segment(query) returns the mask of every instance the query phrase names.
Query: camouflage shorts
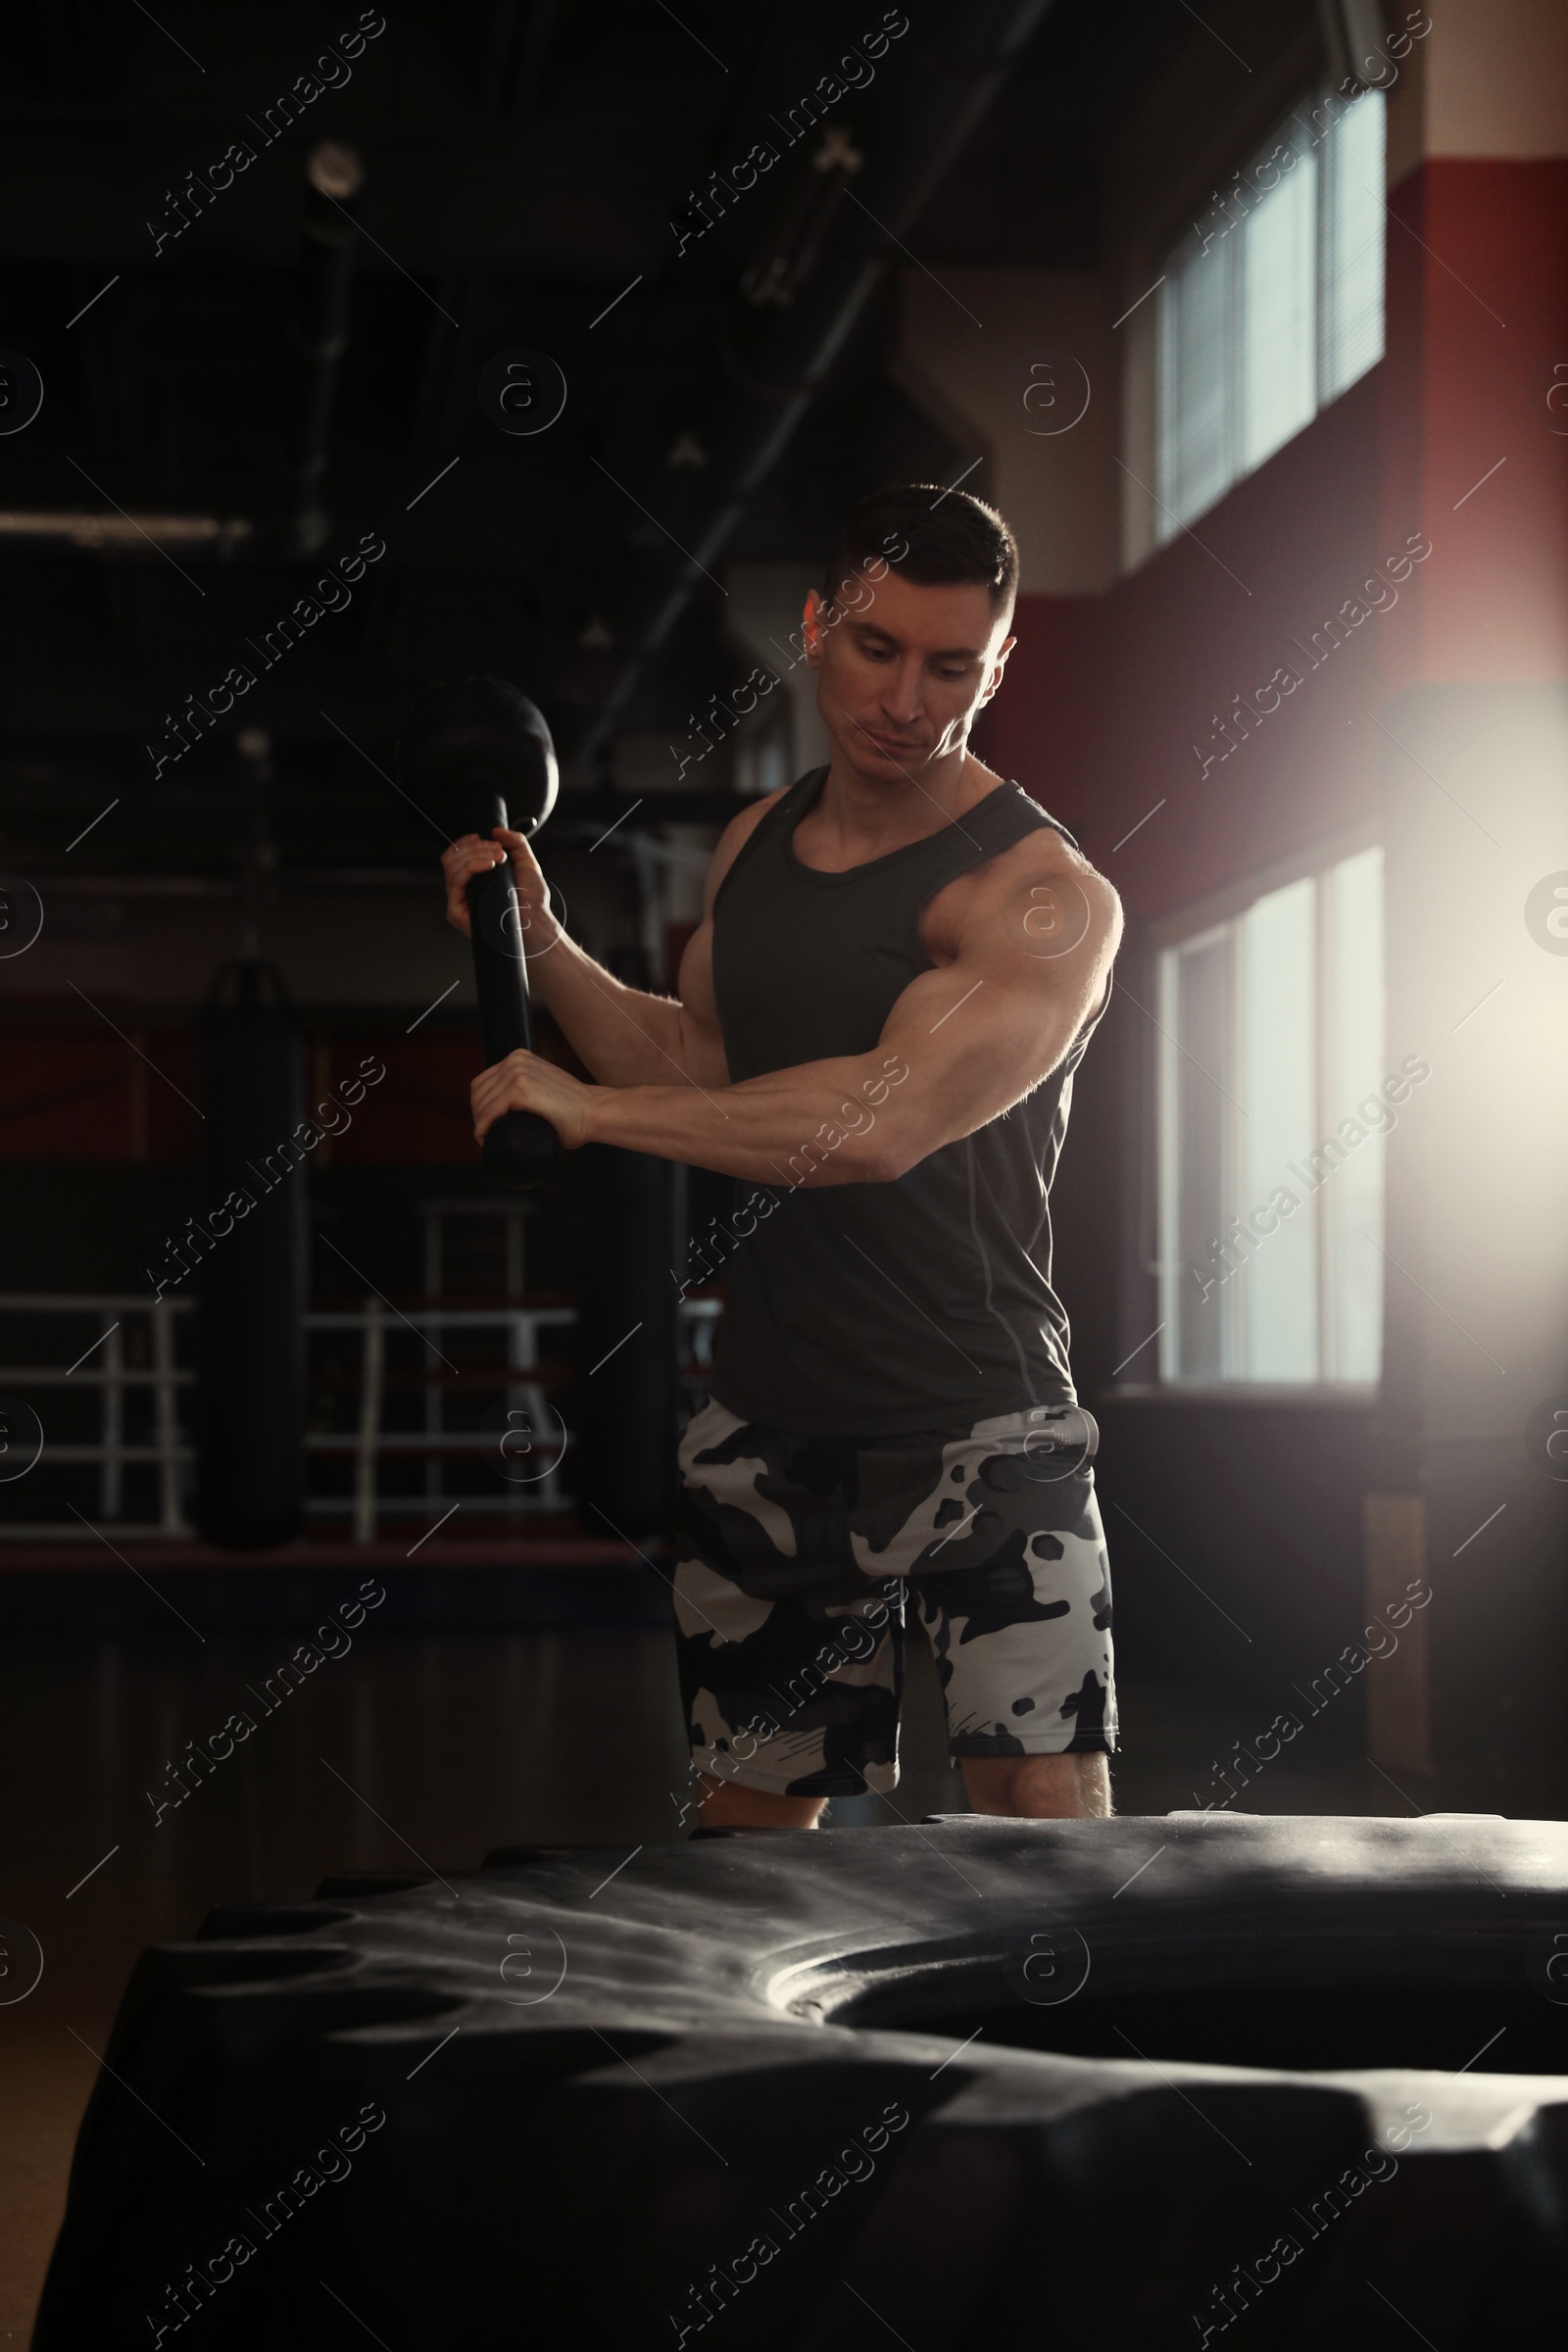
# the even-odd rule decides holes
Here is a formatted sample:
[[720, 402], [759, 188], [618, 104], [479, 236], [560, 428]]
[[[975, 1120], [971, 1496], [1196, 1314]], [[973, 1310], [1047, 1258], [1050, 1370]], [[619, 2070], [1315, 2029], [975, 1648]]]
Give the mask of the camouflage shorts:
[[[955, 1757], [1113, 1750], [1115, 1716], [1108, 1564], [1090, 1464], [1094, 1425], [1072, 1407], [1040, 1408], [979, 1421], [968, 1434], [855, 1439], [793, 1435], [746, 1423], [711, 1398], [688, 1426], [680, 1450], [683, 1490], [674, 1589], [683, 1702], [696, 1765], [746, 1786], [801, 1796], [844, 1795], [895, 1788], [906, 1592], [910, 1590], [934, 1650], [947, 1709], [950, 1748]], [[1087, 1435], [1066, 1471], [1048, 1435], [1072, 1414]]]

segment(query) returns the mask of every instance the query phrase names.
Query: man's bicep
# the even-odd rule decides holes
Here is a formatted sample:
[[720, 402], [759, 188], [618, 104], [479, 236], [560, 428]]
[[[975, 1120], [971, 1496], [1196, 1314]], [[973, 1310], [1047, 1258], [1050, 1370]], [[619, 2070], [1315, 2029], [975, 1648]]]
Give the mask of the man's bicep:
[[1055, 1044], [1047, 1070], [1065, 1053], [1087, 1021], [1099, 1016], [1106, 1001], [1110, 971], [1122, 933], [1121, 906], [1116, 890], [1073, 850], [1045, 869], [1009, 882], [989, 921], [971, 926], [973, 951], [996, 968], [998, 981], [1014, 983], [1024, 996], [1034, 993]]
[[1090, 870], [1008, 892], [966, 927], [957, 957], [916, 976], [900, 995], [884, 1026], [878, 1050], [901, 1055], [923, 1080], [908, 1097], [936, 1141], [955, 1140], [999, 1115], [1038, 1086], [1066, 1055], [1086, 1022], [1102, 1008], [1119, 929], [1119, 910], [1114, 892]]
[[974, 955], [923, 973], [906, 986], [887, 1016], [877, 1050], [879, 1054], [897, 1054], [925, 1072], [927, 1083], [956, 1103], [978, 1090], [990, 1118], [1036, 1084], [1061, 1056], [1081, 1023], [1071, 1007], [1076, 991], [1063, 988], [1057, 977], [1020, 971], [1000, 957]]

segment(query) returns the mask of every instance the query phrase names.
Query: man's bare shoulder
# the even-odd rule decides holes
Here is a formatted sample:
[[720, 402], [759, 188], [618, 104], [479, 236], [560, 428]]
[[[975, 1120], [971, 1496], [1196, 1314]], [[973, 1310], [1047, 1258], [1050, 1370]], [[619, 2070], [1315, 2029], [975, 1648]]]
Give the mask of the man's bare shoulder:
[[1072, 841], [1050, 824], [1034, 830], [992, 862], [995, 885], [1004, 893], [1015, 892], [1019, 886], [1060, 878], [1080, 886], [1100, 905], [1120, 905], [1113, 887]]
[[1082, 939], [1093, 931], [1099, 939], [1120, 937], [1121, 906], [1114, 888], [1054, 825], [1043, 824], [956, 879], [930, 902], [928, 944], [952, 956], [968, 952], [1001, 921], [1004, 929], [1038, 954], [1038, 936], [1058, 926]]

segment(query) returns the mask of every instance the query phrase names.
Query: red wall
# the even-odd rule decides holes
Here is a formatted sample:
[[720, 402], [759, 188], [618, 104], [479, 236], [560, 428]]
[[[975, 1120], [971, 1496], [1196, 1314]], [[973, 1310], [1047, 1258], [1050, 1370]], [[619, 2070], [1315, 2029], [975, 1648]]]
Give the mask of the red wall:
[[[85, 1034], [74, 1024], [44, 1020], [36, 1028], [0, 1035], [0, 1157], [23, 1160], [133, 1161], [159, 1166], [189, 1165], [197, 1151], [193, 1030], [185, 1027], [128, 1031], [141, 1054], [109, 1031]], [[475, 1157], [467, 1091], [480, 1059], [477, 1032], [436, 1031], [423, 1038], [368, 1026], [362, 1032], [313, 1035], [308, 1041], [308, 1107], [371, 1055], [385, 1064], [386, 1074], [350, 1112], [351, 1126], [318, 1148], [317, 1164], [453, 1165]]]
[[[0, 1158], [10, 1159], [164, 1160], [186, 1158], [194, 1118], [176, 1095], [139, 1061], [133, 1049], [106, 1029], [93, 1036], [44, 1021], [23, 1033], [11, 1029], [0, 1038]], [[156, 1035], [138, 1030], [135, 1042], [182, 1091], [191, 1092], [189, 1034]]]
[[[1298, 646], [1358, 590], [1379, 558], [1400, 546], [1378, 521], [1379, 368], [1205, 515], [1102, 599], [1021, 599], [1015, 651], [991, 722], [995, 760], [1066, 821], [1138, 916], [1153, 916], [1352, 820], [1371, 805], [1376, 761], [1366, 708], [1375, 701], [1376, 640], [1398, 609], [1372, 615], [1313, 671]], [[1213, 722], [1291, 662], [1303, 681], [1229, 754]]]
[[1546, 410], [1554, 364], [1568, 363], [1568, 161], [1532, 163], [1438, 162], [1406, 179], [1391, 200], [1388, 364], [1384, 422], [1385, 524], [1417, 504], [1435, 549], [1408, 621], [1401, 626], [1386, 691], [1426, 683], [1521, 683], [1568, 677], [1568, 416]]

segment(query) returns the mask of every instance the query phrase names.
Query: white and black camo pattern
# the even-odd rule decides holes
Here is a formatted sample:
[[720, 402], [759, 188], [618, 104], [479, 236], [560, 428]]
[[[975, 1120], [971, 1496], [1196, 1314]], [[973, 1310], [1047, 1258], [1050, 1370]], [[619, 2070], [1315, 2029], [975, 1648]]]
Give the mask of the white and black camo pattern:
[[954, 1756], [1114, 1750], [1116, 1727], [1108, 1563], [1089, 1461], [1065, 1474], [1045, 1434], [1071, 1408], [1040, 1407], [981, 1420], [966, 1434], [853, 1439], [795, 1435], [745, 1422], [712, 1398], [689, 1425], [681, 1448], [683, 1499], [674, 1589], [683, 1699], [697, 1767], [754, 1788], [810, 1797], [895, 1788], [906, 1594], [912, 1594], [936, 1655]]

